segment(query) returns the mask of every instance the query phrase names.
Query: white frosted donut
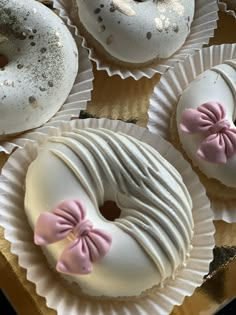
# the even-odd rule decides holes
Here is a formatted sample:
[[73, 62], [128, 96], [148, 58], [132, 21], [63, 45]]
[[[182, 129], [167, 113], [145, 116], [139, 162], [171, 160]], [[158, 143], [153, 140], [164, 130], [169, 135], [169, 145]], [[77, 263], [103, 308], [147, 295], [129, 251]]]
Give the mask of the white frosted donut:
[[[25, 211], [31, 226], [35, 228], [40, 216], [46, 212], [50, 212], [63, 201], [78, 199], [85, 205], [86, 217], [96, 228], [111, 236], [111, 245], [106, 255], [93, 265], [93, 270], [89, 275], [74, 275], [66, 276], [69, 281], [77, 282], [83, 293], [94, 296], [120, 297], [137, 296], [144, 291], [164, 282], [168, 278], [175, 275], [176, 271], [184, 266], [190, 251], [193, 232], [192, 205], [191, 198], [180, 174], [155, 150], [151, 146], [122, 133], [117, 133], [104, 129], [87, 129], [81, 130], [75, 129], [71, 132], [65, 132], [60, 136], [51, 138], [40, 150], [36, 158], [29, 167], [26, 178]], [[71, 240], [67, 238], [42, 248], [52, 266], [56, 266], [62, 252]], [[99, 208], [108, 200], [114, 201], [121, 210], [121, 216], [112, 222], [107, 220], [101, 215]], [[51, 230], [44, 225], [43, 231]]]
[[38, 127], [48, 121], [60, 108], [68, 96], [73, 85], [78, 69], [78, 53], [76, 45], [72, 36], [69, 31], [60, 18], [55, 15], [52, 11], [36, 1], [30, 0], [0, 0], [0, 55], [5, 56], [8, 60], [8, 64], [4, 67], [0, 68], [0, 137], [15, 134], [20, 132]]
[[166, 1], [162, 0], [157, 1], [149, 0], [138, 1], [132, 0], [77, 0], [79, 20], [88, 32], [103, 48], [108, 54], [117, 60], [128, 63], [135, 64], [143, 64], [151, 61], [157, 58], [167, 58], [174, 54], [183, 44], [190, 31], [190, 26], [192, 22], [194, 13], [195, 0], [170, 0]]
[[[200, 169], [207, 177], [216, 179], [227, 186], [236, 187], [236, 130], [234, 122], [236, 118], [236, 60], [229, 60], [206, 71], [201, 74], [185, 89], [180, 98], [177, 109], [177, 124], [179, 131], [179, 137], [184, 149], [195, 165], [197, 165]], [[200, 132], [196, 132], [189, 125], [195, 126], [194, 129], [198, 128]]]

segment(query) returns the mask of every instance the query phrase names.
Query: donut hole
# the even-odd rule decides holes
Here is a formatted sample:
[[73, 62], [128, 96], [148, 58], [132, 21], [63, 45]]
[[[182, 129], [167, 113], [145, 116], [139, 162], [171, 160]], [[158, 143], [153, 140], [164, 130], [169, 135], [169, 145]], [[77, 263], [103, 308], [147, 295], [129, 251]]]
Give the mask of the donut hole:
[[103, 205], [99, 208], [100, 212], [105, 219], [109, 221], [114, 221], [118, 218], [120, 217], [121, 211], [119, 207], [117, 207], [116, 203], [113, 201], [107, 200], [109, 201], [105, 201]]
[[9, 62], [8, 58], [4, 55], [1, 55], [0, 53], [0, 68], [4, 68]]

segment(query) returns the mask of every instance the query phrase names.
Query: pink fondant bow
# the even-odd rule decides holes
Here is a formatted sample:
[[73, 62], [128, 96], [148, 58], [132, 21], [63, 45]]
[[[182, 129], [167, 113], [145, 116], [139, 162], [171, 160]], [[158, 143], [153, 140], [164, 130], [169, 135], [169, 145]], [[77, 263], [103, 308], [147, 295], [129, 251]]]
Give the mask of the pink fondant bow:
[[102, 230], [94, 229], [91, 221], [85, 219], [85, 208], [82, 202], [78, 200], [66, 200], [58, 205], [52, 212], [46, 212], [41, 214], [38, 219], [35, 227], [34, 242], [38, 245], [44, 245], [53, 243], [66, 238], [67, 237], [72, 240], [70, 244], [66, 246], [57, 264], [57, 271], [68, 274], [89, 274], [92, 270], [92, 263], [105, 256], [109, 249], [112, 241], [110, 236]]
[[232, 157], [236, 152], [236, 128], [230, 128], [230, 122], [225, 119], [226, 113], [224, 108], [222, 104], [217, 102], [207, 102], [198, 107], [196, 110], [192, 109], [187, 109], [183, 112], [182, 116], [182, 120], [180, 126], [181, 131], [192, 134], [197, 133], [205, 134], [206, 138], [200, 145], [196, 154], [201, 158], [209, 162], [216, 163], [226, 163], [228, 159]]

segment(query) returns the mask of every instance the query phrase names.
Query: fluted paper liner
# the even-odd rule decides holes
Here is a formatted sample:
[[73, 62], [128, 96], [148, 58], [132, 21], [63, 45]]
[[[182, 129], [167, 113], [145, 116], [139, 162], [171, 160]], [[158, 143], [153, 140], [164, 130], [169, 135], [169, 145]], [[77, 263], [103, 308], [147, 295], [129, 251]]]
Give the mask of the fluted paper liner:
[[[52, 125], [59, 124], [63, 121], [69, 121], [73, 117], [79, 117], [80, 111], [86, 109], [88, 100], [91, 100], [91, 92], [93, 88], [93, 80], [94, 78], [92, 68], [92, 64], [88, 57], [88, 53], [86, 49], [82, 46], [82, 38], [76, 35], [74, 28], [67, 24], [67, 20], [65, 17], [63, 20], [68, 27], [72, 34], [76, 42], [78, 49], [78, 55], [79, 69], [72, 89], [69, 94], [67, 99], [57, 113], [47, 122], [42, 126], [48, 126]], [[20, 135], [5, 141], [0, 141], [0, 152], [4, 152], [9, 155], [15, 147], [21, 147], [25, 142], [28, 138], [28, 131]], [[39, 131], [42, 127], [37, 128]]]
[[[224, 12], [234, 17], [235, 19], [236, 17], [236, 12], [233, 10], [229, 9], [227, 3], [220, 1], [219, 2], [219, 7], [220, 11]], [[236, 0], [235, 1], [235, 6], [236, 4]]]
[[5, 228], [5, 237], [11, 244], [11, 252], [18, 256], [20, 266], [26, 269], [27, 279], [35, 283], [38, 294], [45, 297], [47, 306], [56, 310], [59, 315], [69, 314], [74, 315], [91, 315], [96, 314], [105, 315], [109, 314], [118, 315], [124, 314], [129, 315], [164, 315], [170, 313], [174, 305], [180, 305], [183, 301], [184, 297], [192, 294], [196, 287], [200, 286], [203, 280], [203, 276], [208, 273], [209, 264], [213, 257], [214, 237], [213, 213], [210, 208], [209, 200], [206, 196], [204, 188], [190, 166], [173, 146], [160, 137], [158, 138], [150, 133], [145, 129], [132, 124], [126, 124], [120, 121], [115, 121], [104, 119], [85, 119], [66, 122], [61, 125], [61, 130], [56, 127], [49, 127], [46, 135], [40, 132], [35, 135], [39, 143], [45, 142], [48, 137], [58, 135], [63, 131], [68, 131], [75, 127], [81, 129], [88, 127], [93, 128], [104, 128], [116, 131], [121, 131], [149, 144], [159, 151], [180, 172], [192, 198], [193, 204], [194, 235], [192, 241], [192, 249], [185, 268], [177, 272], [176, 278], [167, 280], [163, 288], [157, 288], [145, 297], [127, 300], [100, 300], [77, 295], [71, 292], [69, 284], [61, 281], [60, 277], [50, 268], [40, 248], [33, 243], [33, 232], [29, 225], [24, 210], [24, 185], [27, 169], [36, 156], [38, 148], [38, 142], [28, 142], [23, 149], [16, 150], [8, 160], [3, 169], [0, 179], [0, 224]]
[[[169, 68], [174, 66], [179, 61], [183, 61], [188, 54], [193, 54], [195, 50], [200, 49], [204, 44], [208, 44], [210, 38], [214, 36], [214, 30], [217, 26], [218, 14], [218, 5], [216, 0], [195, 0], [195, 10], [194, 19], [191, 25], [190, 32], [183, 46], [173, 55], [167, 59], [162, 59], [159, 61], [146, 66], [130, 69], [109, 63], [109, 61], [96, 55], [96, 50], [88, 46], [85, 38], [83, 38], [82, 44], [89, 52], [89, 58], [96, 63], [97, 70], [105, 70], [109, 76], [118, 75], [123, 79], [130, 77], [136, 80], [138, 80], [143, 77], [151, 78], [156, 73], [163, 74]], [[78, 14], [74, 5], [74, 0], [53, 0], [54, 6], [56, 9], [60, 10], [60, 16], [67, 19], [69, 25], [74, 25], [77, 31], [78, 21]]]
[[[177, 105], [179, 97], [186, 87], [200, 74], [206, 70], [227, 60], [236, 58], [236, 44], [227, 44], [223, 45], [213, 46], [205, 48], [197, 52], [192, 56], [190, 56], [182, 63], [177, 64], [174, 69], [170, 69], [167, 73], [163, 75], [159, 83], [155, 87], [150, 100], [150, 105], [148, 113], [149, 119], [147, 128], [152, 132], [159, 135], [168, 140], [170, 139], [170, 130], [172, 114]], [[215, 215], [215, 220], [223, 220], [230, 223], [236, 222], [236, 205], [234, 205], [230, 202], [218, 200], [211, 198], [211, 206]]]

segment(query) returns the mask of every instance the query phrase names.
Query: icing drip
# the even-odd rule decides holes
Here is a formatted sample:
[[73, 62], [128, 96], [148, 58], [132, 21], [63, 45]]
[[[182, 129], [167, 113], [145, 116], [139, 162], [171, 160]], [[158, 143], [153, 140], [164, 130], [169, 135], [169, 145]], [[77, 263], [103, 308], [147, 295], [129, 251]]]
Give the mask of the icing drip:
[[[59, 137], [54, 137], [49, 140], [63, 145], [49, 150], [56, 156], [71, 170], [84, 189], [98, 211], [103, 202], [111, 196], [121, 210], [121, 217], [112, 223], [133, 237], [140, 245], [156, 266], [161, 276], [161, 283], [167, 277], [165, 265], [161, 259], [162, 255], [158, 255], [158, 249], [170, 261], [173, 275], [179, 265], [179, 260], [185, 262], [187, 254], [190, 250], [190, 243], [193, 233], [193, 222], [191, 213], [192, 205], [190, 197], [179, 173], [155, 150], [150, 146], [124, 134], [101, 129], [97, 130], [87, 129], [64, 133]], [[78, 165], [67, 150], [74, 152], [78, 161]], [[86, 170], [86, 178], [79, 167], [81, 163]], [[63, 151], [65, 145], [67, 149]]]

